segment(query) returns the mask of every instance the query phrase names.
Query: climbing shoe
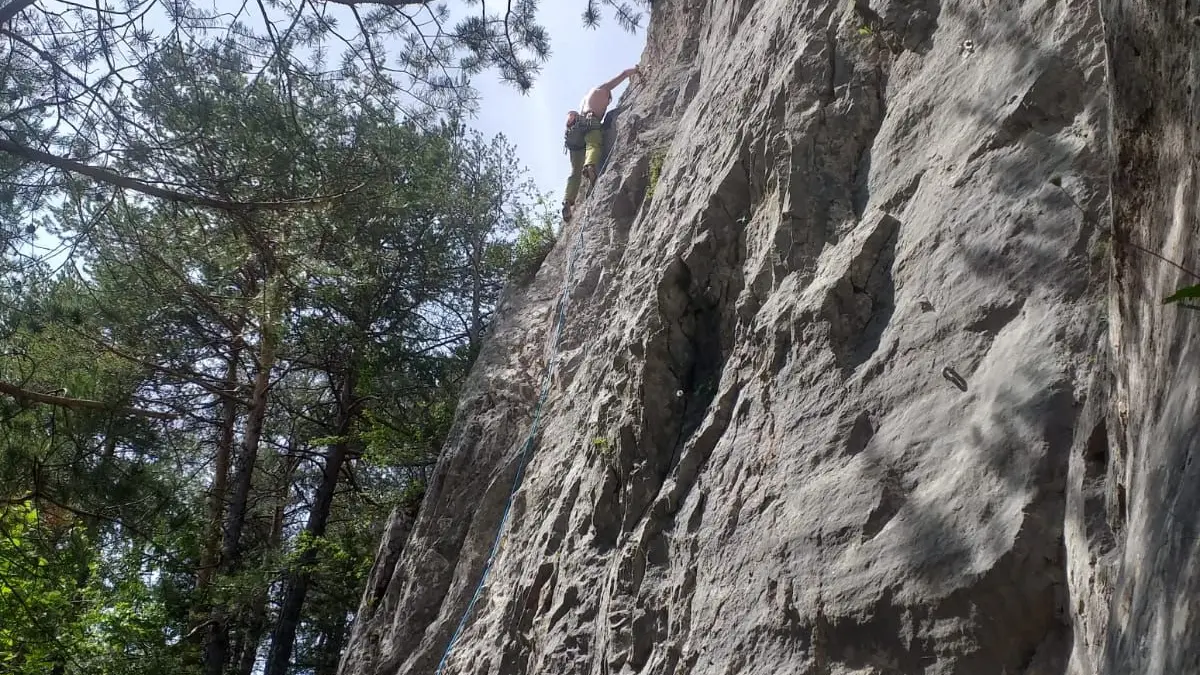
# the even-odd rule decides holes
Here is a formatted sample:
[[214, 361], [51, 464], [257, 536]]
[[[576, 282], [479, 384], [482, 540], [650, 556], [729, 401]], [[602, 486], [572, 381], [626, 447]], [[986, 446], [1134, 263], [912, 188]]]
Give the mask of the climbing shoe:
[[594, 181], [597, 176], [596, 168], [592, 165], [585, 165], [582, 170], [582, 175], [590, 181]]
[[562, 205], [562, 217], [565, 222], [569, 222], [571, 218], [572, 212], [572, 204], [564, 201]]

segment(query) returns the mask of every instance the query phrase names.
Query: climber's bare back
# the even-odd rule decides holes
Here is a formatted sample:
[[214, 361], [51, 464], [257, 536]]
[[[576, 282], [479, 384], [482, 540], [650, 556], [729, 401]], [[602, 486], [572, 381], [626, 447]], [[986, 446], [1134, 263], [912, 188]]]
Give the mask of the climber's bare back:
[[611, 80], [597, 87], [592, 88], [586, 95], [580, 105], [580, 113], [584, 115], [592, 114], [597, 118], [602, 118], [612, 100], [612, 91], [626, 79], [640, 72], [636, 66], [627, 69]]
[[602, 118], [606, 112], [609, 105], [612, 99], [612, 94], [610, 90], [602, 87], [595, 87], [588, 92], [581, 103], [580, 112], [585, 115], [591, 114], [598, 118]]

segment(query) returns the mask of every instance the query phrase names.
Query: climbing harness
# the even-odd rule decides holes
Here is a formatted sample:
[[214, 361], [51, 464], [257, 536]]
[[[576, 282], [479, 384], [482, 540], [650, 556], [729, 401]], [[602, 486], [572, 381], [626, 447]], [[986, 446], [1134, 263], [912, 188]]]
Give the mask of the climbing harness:
[[568, 114], [566, 127], [564, 133], [564, 152], [584, 150], [586, 146], [586, 137], [589, 132], [603, 128], [603, 122], [591, 114], [581, 114], [571, 110]]
[[[498, 528], [478, 583], [435, 671], [435, 675], [442, 675], [454, 646], [462, 634], [477, 602], [481, 596], [498, 551], [516, 494], [521, 484], [534, 444], [535, 437], [539, 427], [542, 408], [548, 396], [552, 379], [558, 363], [559, 343], [565, 324], [576, 263], [583, 244], [586, 225], [581, 222], [576, 240], [569, 253], [567, 269], [558, 303], [549, 361], [543, 376], [541, 390], [534, 408], [531, 426], [520, 453], [517, 472], [506, 502]], [[601, 163], [600, 172], [607, 163], [608, 158], [616, 148], [616, 138]], [[589, 187], [588, 195], [595, 184], [594, 179]]]

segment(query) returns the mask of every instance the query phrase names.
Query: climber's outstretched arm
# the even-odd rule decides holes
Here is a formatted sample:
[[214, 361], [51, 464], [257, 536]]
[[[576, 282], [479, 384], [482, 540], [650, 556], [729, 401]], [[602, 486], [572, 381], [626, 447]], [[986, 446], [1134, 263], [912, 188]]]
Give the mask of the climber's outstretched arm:
[[639, 73], [638, 65], [625, 70], [615, 78], [599, 86], [599, 88], [610, 92], [622, 83], [626, 79], [635, 74]]

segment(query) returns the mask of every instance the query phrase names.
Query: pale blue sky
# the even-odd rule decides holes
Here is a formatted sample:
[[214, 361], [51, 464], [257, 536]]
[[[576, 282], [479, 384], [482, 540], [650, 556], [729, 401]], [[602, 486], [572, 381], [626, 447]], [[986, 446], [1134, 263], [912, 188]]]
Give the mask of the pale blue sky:
[[[576, 108], [587, 90], [616, 76], [623, 70], [638, 64], [644, 43], [648, 13], [644, 13], [641, 29], [631, 34], [620, 27], [614, 17], [606, 15], [598, 28], [590, 29], [583, 27], [581, 15], [585, 5], [584, 0], [543, 0], [539, 9], [539, 18], [550, 34], [551, 55], [532, 89], [524, 96], [513, 87], [500, 82], [495, 72], [487, 71], [474, 77], [473, 84], [480, 94], [480, 113], [471, 125], [487, 136], [503, 133], [516, 148], [521, 162], [527, 166], [540, 191], [549, 193], [556, 204], [561, 198], [570, 166], [562, 146], [563, 127], [567, 111]], [[460, 3], [451, 4], [451, 12], [464, 10]], [[627, 84], [617, 90], [619, 95]]]

